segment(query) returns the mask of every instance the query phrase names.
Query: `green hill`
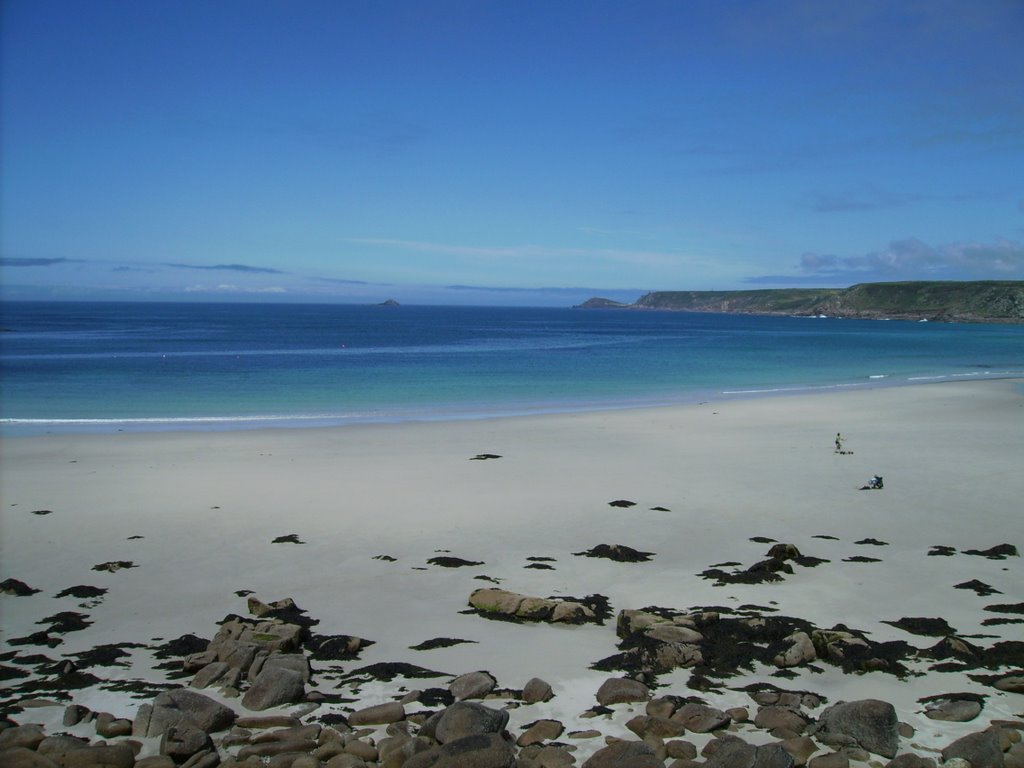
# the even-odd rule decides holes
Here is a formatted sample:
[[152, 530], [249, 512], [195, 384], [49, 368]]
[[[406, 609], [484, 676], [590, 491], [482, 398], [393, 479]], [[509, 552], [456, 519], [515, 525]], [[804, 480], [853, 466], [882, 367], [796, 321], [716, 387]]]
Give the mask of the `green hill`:
[[[804, 288], [722, 291], [659, 291], [646, 294], [626, 308], [634, 309], [806, 316], [817, 315], [880, 319], [884, 318], [968, 322], [1024, 322], [1024, 281], [919, 281], [915, 282], [862, 283], [844, 289]], [[581, 306], [610, 306], [607, 302], [595, 303]]]

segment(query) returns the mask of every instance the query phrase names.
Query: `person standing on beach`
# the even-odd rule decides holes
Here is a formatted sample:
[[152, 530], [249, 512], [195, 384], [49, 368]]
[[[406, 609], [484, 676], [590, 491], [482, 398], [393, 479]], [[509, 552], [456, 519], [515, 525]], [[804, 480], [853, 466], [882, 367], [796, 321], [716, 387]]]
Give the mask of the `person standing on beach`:
[[841, 434], [837, 432], [835, 439], [835, 453], [842, 453], [842, 438]]

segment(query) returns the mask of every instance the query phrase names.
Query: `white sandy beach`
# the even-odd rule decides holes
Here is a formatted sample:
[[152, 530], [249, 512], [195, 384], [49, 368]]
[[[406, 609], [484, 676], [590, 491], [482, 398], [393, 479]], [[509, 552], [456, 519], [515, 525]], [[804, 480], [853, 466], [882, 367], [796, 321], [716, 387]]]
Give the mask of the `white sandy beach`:
[[[879, 622], [907, 617], [940, 617], [980, 646], [1023, 637], [1024, 624], [981, 625], [985, 618], [1022, 616], [985, 612], [984, 605], [1024, 601], [1024, 568], [1020, 557], [997, 560], [963, 553], [1008, 543], [1024, 549], [1024, 389], [1019, 381], [989, 381], [847, 391], [650, 409], [463, 422], [356, 426], [321, 429], [32, 437], [0, 440], [0, 579], [16, 578], [41, 591], [30, 597], [0, 596], [1, 651], [10, 651], [7, 641], [39, 630], [38, 621], [59, 611], [84, 611], [94, 623], [53, 649], [19, 648], [57, 658], [104, 644], [172, 639], [189, 632], [209, 639], [225, 614], [246, 612], [245, 589], [266, 602], [292, 596], [325, 634], [352, 634], [375, 642], [348, 669], [379, 662], [406, 662], [453, 675], [487, 669], [504, 688], [520, 688], [533, 676], [549, 681], [556, 694], [550, 702], [513, 709], [510, 730], [543, 717], [555, 717], [570, 729], [599, 729], [603, 735], [626, 736], [625, 717], [581, 718], [607, 674], [588, 667], [616, 651], [615, 622], [571, 627], [498, 622], [465, 613], [468, 595], [489, 577], [508, 590], [539, 596], [607, 595], [613, 611], [654, 606], [678, 609], [755, 604], [829, 628], [837, 623], [923, 648], [938, 642]], [[903, 680], [884, 673], [845, 675], [833, 666], [780, 680], [769, 667], [727, 684], [732, 688], [758, 681], [821, 694], [831, 702], [869, 697], [891, 701], [920, 744], [936, 748], [993, 720], [1023, 716], [1024, 694], [999, 692], [961, 674], [929, 672]], [[830, 561], [767, 584], [717, 586], [698, 574], [716, 563], [755, 564], [769, 549], [757, 536], [794, 544], [805, 554]], [[954, 691], [986, 694], [982, 716], [970, 723], [936, 723], [924, 718], [920, 698]], [[356, 705], [325, 705], [322, 711], [341, 711], [388, 700], [405, 688], [446, 685], [444, 678], [363, 685]], [[141, 701], [95, 687], [72, 693], [75, 702], [131, 718]], [[655, 553], [650, 562], [628, 564], [572, 555], [605, 542]], [[106, 667], [101, 677], [161, 680], [145, 650], [138, 650], [132, 668]], [[109, 589], [93, 608], [54, 594], [77, 584]], [[687, 669], [662, 676], [657, 694], [691, 695]], [[746, 693], [727, 689], [702, 695], [716, 707], [752, 706]], [[426, 652], [409, 647], [439, 636], [474, 641]], [[484, 564], [446, 569], [426, 562], [441, 553]], [[986, 597], [953, 586], [975, 578], [1003, 593]], [[109, 561], [130, 561], [137, 566], [108, 574], [91, 568]], [[857, 490], [874, 474], [885, 476], [882, 491]], [[552, 558], [553, 570], [528, 569], [529, 557]], [[832, 452], [837, 430], [846, 437], [847, 456]], [[952, 557], [927, 556], [935, 544], [958, 550]], [[605, 743], [594, 738], [579, 747], [584, 756]], [[294, 533], [304, 544], [271, 542]], [[60, 710], [34, 714], [60, 723]], [[853, 556], [870, 556], [880, 562], [843, 562]], [[608, 506], [619, 499], [637, 503], [628, 509]], [[486, 452], [501, 459], [469, 461]], [[888, 545], [856, 544], [871, 537]]]

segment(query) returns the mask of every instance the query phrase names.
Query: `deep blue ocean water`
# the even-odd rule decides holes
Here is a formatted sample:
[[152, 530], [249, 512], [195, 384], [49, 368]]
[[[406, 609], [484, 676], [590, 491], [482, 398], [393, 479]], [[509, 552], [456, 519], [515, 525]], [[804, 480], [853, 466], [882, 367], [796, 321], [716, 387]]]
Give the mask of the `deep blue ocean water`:
[[653, 405], [785, 392], [989, 377], [1024, 376], [1024, 326], [776, 317], [660, 312], [537, 308], [131, 303], [10, 302], [0, 307], [0, 430], [7, 435], [47, 432], [235, 428], [450, 419]]

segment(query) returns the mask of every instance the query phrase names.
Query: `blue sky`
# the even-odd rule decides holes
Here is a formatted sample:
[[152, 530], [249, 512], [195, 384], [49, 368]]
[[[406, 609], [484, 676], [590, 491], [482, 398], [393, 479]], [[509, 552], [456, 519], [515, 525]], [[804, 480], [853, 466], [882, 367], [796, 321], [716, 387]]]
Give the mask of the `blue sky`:
[[783, 1], [697, 0], [662, 2], [432, 0], [423, 2], [5, 0], [2, 6], [0, 270], [4, 298], [245, 300], [568, 305], [597, 294], [630, 301], [647, 291], [847, 285], [865, 281], [921, 279], [1024, 279], [1024, 6], [1020, 0]]

